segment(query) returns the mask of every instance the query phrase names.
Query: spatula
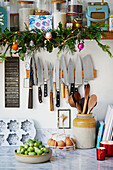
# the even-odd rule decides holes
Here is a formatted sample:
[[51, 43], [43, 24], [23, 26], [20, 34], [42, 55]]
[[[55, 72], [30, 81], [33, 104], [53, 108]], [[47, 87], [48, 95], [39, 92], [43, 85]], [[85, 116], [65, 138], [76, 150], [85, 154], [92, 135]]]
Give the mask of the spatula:
[[87, 114], [89, 114], [94, 107], [96, 106], [97, 102], [97, 96], [94, 94], [90, 96], [88, 103], [88, 110]]
[[85, 99], [83, 108], [83, 112], [81, 113], [85, 114], [86, 109], [87, 105], [87, 103], [90, 91], [90, 85], [88, 83], [85, 88], [85, 94], [84, 95]]

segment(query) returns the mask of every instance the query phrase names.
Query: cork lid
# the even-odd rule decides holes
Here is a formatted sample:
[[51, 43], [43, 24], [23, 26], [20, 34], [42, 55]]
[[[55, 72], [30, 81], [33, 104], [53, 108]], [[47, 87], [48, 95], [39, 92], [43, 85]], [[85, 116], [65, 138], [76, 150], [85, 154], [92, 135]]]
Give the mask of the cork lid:
[[29, 4], [33, 4], [35, 2], [33, 1], [21, 1], [19, 0], [18, 3], [22, 3]]
[[66, 0], [51, 0], [51, 3], [66, 3]]

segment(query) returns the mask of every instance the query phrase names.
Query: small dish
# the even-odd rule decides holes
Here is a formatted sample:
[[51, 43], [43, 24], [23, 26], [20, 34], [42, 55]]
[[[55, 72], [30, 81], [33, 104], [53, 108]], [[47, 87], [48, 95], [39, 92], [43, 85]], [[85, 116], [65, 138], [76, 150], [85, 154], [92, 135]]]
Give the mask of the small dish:
[[15, 149], [15, 156], [17, 160], [21, 162], [34, 164], [37, 163], [43, 163], [49, 161], [52, 155], [52, 151], [49, 147], [49, 153], [48, 153], [44, 155], [25, 155], [17, 153]]

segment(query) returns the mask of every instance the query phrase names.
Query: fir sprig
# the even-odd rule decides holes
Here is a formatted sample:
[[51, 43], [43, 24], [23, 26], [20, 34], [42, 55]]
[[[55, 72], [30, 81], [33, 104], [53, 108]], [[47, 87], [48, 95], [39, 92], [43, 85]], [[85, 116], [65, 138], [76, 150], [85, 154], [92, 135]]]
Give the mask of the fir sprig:
[[[102, 44], [100, 41], [103, 35], [105, 37], [104, 31], [100, 28], [107, 26], [104, 24], [100, 24], [102, 25], [97, 24], [86, 27], [80, 29], [76, 29], [72, 30], [73, 29], [67, 28], [63, 29], [62, 25], [60, 22], [59, 25], [57, 29], [51, 31], [52, 37], [52, 39], [47, 39], [46, 37], [46, 33], [42, 32], [42, 31], [37, 29], [29, 31], [27, 27], [27, 31], [21, 32], [20, 31], [16, 32], [12, 32], [6, 29], [5, 32], [0, 34], [0, 45], [5, 47], [7, 45], [6, 49], [4, 53], [1, 52], [0, 57], [4, 60], [6, 59], [7, 51], [10, 50], [10, 56], [14, 55], [13, 54], [12, 47], [14, 40], [17, 45], [18, 43], [18, 50], [13, 53], [16, 54], [17, 52], [20, 57], [22, 61], [23, 60], [26, 53], [29, 53], [36, 50], [40, 52], [41, 49], [44, 49], [50, 53], [53, 51], [53, 48], [58, 48], [58, 55], [63, 50], [70, 50], [72, 54], [73, 53], [76, 52], [76, 47], [79, 43], [83, 43], [84, 45], [84, 40], [88, 38], [91, 40], [96, 40], [97, 43], [100, 48], [105, 52], [107, 52], [110, 57], [113, 57], [113, 56], [110, 51], [110, 47], [107, 45]], [[33, 43], [31, 46], [31, 41], [33, 41]]]

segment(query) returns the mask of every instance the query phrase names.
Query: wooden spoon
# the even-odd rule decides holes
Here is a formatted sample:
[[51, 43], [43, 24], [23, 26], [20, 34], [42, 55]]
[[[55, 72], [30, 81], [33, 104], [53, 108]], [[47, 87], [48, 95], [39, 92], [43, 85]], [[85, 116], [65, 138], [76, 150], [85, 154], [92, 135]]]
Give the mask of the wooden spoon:
[[85, 114], [86, 109], [87, 105], [87, 103], [90, 91], [90, 85], [88, 83], [85, 88], [85, 94], [84, 95], [85, 99], [83, 108], [83, 112], [81, 113]]
[[87, 114], [89, 114], [94, 107], [96, 106], [97, 102], [97, 96], [94, 94], [90, 96], [88, 103], [88, 110]]
[[81, 96], [79, 92], [75, 92], [74, 94], [74, 98], [76, 101], [76, 102], [80, 103], [79, 102], [81, 98]]
[[76, 106], [77, 109], [79, 114], [81, 114], [82, 111], [81, 106], [77, 101]]

